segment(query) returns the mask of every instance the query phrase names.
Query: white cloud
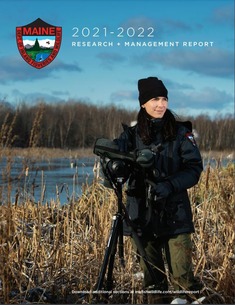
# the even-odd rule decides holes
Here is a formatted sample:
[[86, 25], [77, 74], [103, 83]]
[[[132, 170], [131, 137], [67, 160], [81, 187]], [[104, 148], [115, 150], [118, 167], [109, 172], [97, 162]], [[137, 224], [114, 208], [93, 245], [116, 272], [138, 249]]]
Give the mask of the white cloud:
[[32, 67], [25, 62], [20, 56], [8, 56], [10, 57], [5, 56], [0, 58], [1, 65], [0, 66], [0, 83], [4, 84], [12, 82], [21, 81], [26, 81], [30, 80], [31, 81], [37, 79], [43, 79], [51, 76], [54, 71], [60, 71], [60, 70], [76, 72], [80, 72], [82, 71], [78, 64], [74, 63], [68, 64], [61, 61], [57, 60], [53, 62], [49, 66], [39, 70]]
[[204, 47], [203, 51], [183, 50], [182, 49], [175, 51], [163, 53], [164, 52], [151, 52], [145, 53], [140, 56], [136, 56], [132, 59], [136, 65], [146, 66], [150, 66], [157, 65], [173, 69], [183, 70], [202, 75], [207, 75], [215, 77], [222, 77], [229, 78], [233, 77], [234, 73], [234, 53], [231, 51], [214, 48], [210, 48], [206, 52]]

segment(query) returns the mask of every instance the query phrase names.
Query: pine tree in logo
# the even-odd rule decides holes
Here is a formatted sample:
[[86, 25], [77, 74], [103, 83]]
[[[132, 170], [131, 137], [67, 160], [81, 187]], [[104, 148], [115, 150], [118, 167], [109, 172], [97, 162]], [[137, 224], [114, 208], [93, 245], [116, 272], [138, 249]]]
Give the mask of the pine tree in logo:
[[37, 37], [34, 45], [30, 50], [33, 51], [41, 51], [42, 50], [40, 46]]

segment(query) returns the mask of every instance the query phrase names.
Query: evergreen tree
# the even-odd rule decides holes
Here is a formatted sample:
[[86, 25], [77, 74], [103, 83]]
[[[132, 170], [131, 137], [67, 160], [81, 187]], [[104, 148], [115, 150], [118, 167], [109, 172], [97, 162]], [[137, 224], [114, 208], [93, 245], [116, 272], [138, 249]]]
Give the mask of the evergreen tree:
[[41, 49], [41, 48], [39, 44], [37, 37], [34, 45], [31, 49], [31, 50], [36, 51], [40, 51]]

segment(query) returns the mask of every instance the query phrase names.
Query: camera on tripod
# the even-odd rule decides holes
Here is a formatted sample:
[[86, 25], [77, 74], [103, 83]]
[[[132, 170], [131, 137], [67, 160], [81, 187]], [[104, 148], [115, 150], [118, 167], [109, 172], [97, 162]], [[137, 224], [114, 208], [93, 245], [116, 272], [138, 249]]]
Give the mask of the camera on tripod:
[[100, 157], [102, 167], [106, 180], [103, 184], [108, 187], [112, 187], [112, 183], [120, 182], [125, 183], [128, 179], [130, 175], [133, 170], [147, 170], [152, 168], [154, 163], [154, 155], [156, 155], [156, 147], [153, 149], [149, 148], [145, 148], [140, 150], [136, 150], [128, 152], [120, 152], [118, 144], [111, 140], [103, 138], [96, 139], [93, 152]]
[[[128, 152], [120, 152], [117, 142], [102, 138], [96, 140], [93, 152], [99, 156], [106, 182], [104, 180], [104, 185], [113, 188], [117, 196], [118, 207], [117, 212], [113, 218], [112, 228], [111, 228], [103, 261], [97, 282], [95, 287], [95, 291], [99, 291], [103, 288], [106, 271], [107, 271], [105, 287], [105, 291], [111, 291], [113, 288], [113, 275], [114, 261], [118, 242], [118, 251], [121, 264], [124, 266], [124, 254], [123, 237], [124, 233], [123, 224], [127, 224], [129, 232], [136, 244], [138, 252], [142, 258], [154, 282], [157, 284], [158, 280], [143, 246], [138, 234], [135, 223], [132, 220], [129, 215], [128, 210], [122, 201], [122, 184], [127, 181], [133, 171], [138, 172], [144, 180], [149, 179], [149, 174], [156, 177], [161, 175], [156, 166], [156, 160], [160, 155], [156, 154], [162, 149], [161, 145]], [[105, 184], [107, 182], [109, 182], [109, 186]], [[151, 189], [151, 184], [148, 185]]]

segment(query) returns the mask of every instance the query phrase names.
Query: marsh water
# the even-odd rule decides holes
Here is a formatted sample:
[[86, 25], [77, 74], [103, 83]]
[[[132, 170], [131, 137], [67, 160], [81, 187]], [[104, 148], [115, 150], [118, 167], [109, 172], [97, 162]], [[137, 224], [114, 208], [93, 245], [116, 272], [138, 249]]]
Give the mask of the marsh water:
[[[30, 200], [36, 203], [40, 202], [44, 204], [53, 200], [65, 204], [77, 199], [81, 196], [84, 185], [90, 185], [94, 179], [94, 166], [96, 161], [95, 157], [86, 157], [78, 159], [62, 158], [57, 158], [40, 161], [35, 161], [25, 160], [20, 157], [18, 157], [9, 163], [6, 158], [1, 158], [0, 173], [0, 204], [5, 204], [9, 202], [14, 203], [16, 202], [21, 203]], [[209, 163], [212, 167], [221, 166], [225, 166], [230, 162], [235, 162], [225, 158], [219, 162], [214, 159], [204, 159], [204, 169]]]
[[30, 200], [36, 203], [39, 202], [45, 203], [53, 200], [58, 201], [63, 204], [76, 200], [82, 193], [82, 187], [86, 184], [90, 184], [94, 178], [94, 174], [93, 170], [95, 162], [95, 158], [82, 158], [77, 160], [73, 160], [68, 158], [59, 158], [42, 161], [27, 162], [18, 156], [11, 164], [8, 164], [7, 159], [3, 158], [1, 161], [0, 189], [0, 204], [3, 204], [10, 200], [13, 204], [15, 201], [22, 202], [26, 200]]

